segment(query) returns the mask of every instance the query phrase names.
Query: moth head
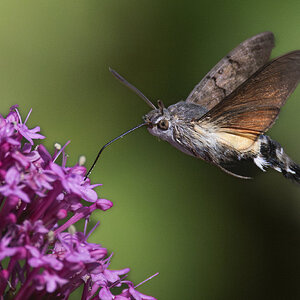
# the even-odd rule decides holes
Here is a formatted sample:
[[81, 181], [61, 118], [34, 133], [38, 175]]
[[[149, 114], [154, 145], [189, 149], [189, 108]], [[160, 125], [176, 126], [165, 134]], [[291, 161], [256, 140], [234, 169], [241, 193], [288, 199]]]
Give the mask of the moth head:
[[158, 108], [156, 109], [151, 111], [143, 117], [144, 121], [148, 124], [148, 130], [152, 135], [157, 136], [165, 140], [172, 137], [173, 136], [172, 132], [173, 128], [173, 120], [172, 116], [167, 108], [165, 108], [162, 102], [163, 101], [158, 100]]

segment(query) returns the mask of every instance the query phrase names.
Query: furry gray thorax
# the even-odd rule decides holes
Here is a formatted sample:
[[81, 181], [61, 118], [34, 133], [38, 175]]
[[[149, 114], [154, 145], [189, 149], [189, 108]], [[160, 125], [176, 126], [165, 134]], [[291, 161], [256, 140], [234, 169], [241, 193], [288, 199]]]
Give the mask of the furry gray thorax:
[[[202, 135], [196, 132], [194, 128], [194, 123], [198, 121], [207, 111], [207, 109], [199, 105], [182, 101], [166, 108], [153, 110], [144, 116], [144, 120], [149, 123], [148, 130], [151, 134], [160, 138], [168, 142], [184, 153], [204, 159], [208, 159], [209, 146], [207, 145], [209, 141], [208, 137], [205, 133]], [[159, 127], [160, 121], [166, 121], [168, 124], [168, 128], [163, 130]]]
[[153, 125], [157, 124], [159, 120], [163, 117], [169, 121], [177, 120], [180, 121], [187, 122], [191, 122], [197, 115], [197, 119], [201, 118], [207, 111], [208, 110], [204, 107], [196, 104], [190, 103], [188, 103], [184, 101], [181, 101], [168, 107], [163, 109], [163, 114], [160, 109], [152, 110], [142, 118], [147, 122], [152, 123]]

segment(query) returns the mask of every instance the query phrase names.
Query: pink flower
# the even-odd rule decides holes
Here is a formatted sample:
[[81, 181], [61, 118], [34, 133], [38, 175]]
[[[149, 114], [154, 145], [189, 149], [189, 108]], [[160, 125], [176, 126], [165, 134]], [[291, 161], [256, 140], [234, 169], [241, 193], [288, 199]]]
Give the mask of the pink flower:
[[40, 131], [40, 127], [38, 127], [38, 126], [32, 129], [27, 129], [29, 128], [25, 125], [32, 111], [32, 108], [29, 112], [23, 124], [21, 118], [21, 117], [17, 109], [16, 110], [17, 114], [19, 118], [19, 123], [18, 121], [15, 125], [15, 128], [23, 137], [29, 141], [32, 146], [34, 144], [32, 139], [42, 139], [46, 138], [44, 136], [37, 133], [38, 132]]
[[67, 283], [68, 282], [67, 280], [60, 277], [56, 274], [55, 273], [53, 274], [50, 273], [46, 270], [44, 270], [42, 274], [37, 276], [38, 280], [37, 286], [37, 290], [42, 290], [45, 288], [48, 293], [52, 293], [60, 287]]
[[[83, 285], [83, 291], [81, 299], [86, 300], [91, 298], [123, 300], [128, 299], [149, 300], [154, 298], [137, 292], [131, 281], [124, 281], [130, 269], [112, 270], [108, 269], [112, 255], [108, 257], [108, 251], [102, 245], [88, 242], [89, 237], [99, 224], [98, 222], [90, 233], [76, 231], [73, 227], [80, 220], [84, 219], [86, 226], [91, 215], [97, 209], [105, 211], [112, 207], [113, 203], [106, 199], [99, 199], [97, 194], [93, 189], [101, 184], [90, 184], [90, 180], [85, 180], [86, 169], [78, 164], [72, 167], [66, 167], [66, 161], [65, 148], [68, 143], [59, 150], [55, 150], [52, 156], [43, 145], [34, 146], [34, 139], [45, 139], [43, 135], [39, 134], [40, 127], [29, 129], [26, 125], [31, 109], [23, 124], [17, 106], [13, 106], [6, 118], [0, 116], [0, 261], [7, 260], [4, 264], [8, 268], [0, 270], [0, 295], [6, 298], [13, 292], [15, 300], [40, 299], [68, 299], [69, 295], [76, 289]], [[57, 165], [56, 160], [59, 155], [63, 156], [62, 165]], [[121, 294], [115, 287], [128, 286]]]
[[20, 184], [20, 174], [16, 168], [17, 167], [11, 167], [7, 172], [5, 176], [5, 182], [7, 183], [0, 187], [0, 192], [3, 196], [7, 197], [12, 196], [18, 197], [25, 202], [29, 203], [31, 201], [30, 200], [27, 194], [22, 190], [22, 186], [18, 184]]
[[12, 239], [11, 237], [3, 236], [0, 242], [0, 261], [7, 257], [10, 257], [16, 254], [18, 249], [15, 247], [7, 247], [9, 246]]

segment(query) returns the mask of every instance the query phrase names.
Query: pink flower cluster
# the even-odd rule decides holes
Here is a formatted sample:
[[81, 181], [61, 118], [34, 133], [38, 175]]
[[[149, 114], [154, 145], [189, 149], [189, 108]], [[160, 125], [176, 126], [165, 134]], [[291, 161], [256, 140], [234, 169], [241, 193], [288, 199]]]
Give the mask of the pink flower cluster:
[[[139, 300], [148, 299], [156, 299], [138, 292], [131, 281], [125, 280], [129, 269], [117, 270], [109, 270], [111, 255], [107, 256], [107, 250], [100, 245], [87, 242], [88, 238], [97, 225], [87, 235], [86, 231], [87, 223], [92, 212], [97, 209], [104, 211], [112, 207], [113, 203], [105, 199], [99, 199], [94, 189], [99, 184], [91, 185], [89, 179], [84, 180], [86, 169], [80, 164], [70, 167], [66, 167], [66, 156], [63, 148], [56, 147], [55, 153], [51, 156], [43, 145], [34, 146], [33, 140], [46, 138], [39, 133], [40, 127], [29, 129], [26, 125], [29, 114], [23, 123], [16, 106], [13, 106], [6, 118], [0, 116], [0, 264], [0, 299], [12, 298], [16, 300], [37, 299], [68, 299], [72, 292], [83, 285], [82, 299], [124, 300], [133, 299]], [[86, 223], [83, 233], [76, 230], [73, 224], [84, 218]], [[62, 166], [55, 162], [61, 154]]]

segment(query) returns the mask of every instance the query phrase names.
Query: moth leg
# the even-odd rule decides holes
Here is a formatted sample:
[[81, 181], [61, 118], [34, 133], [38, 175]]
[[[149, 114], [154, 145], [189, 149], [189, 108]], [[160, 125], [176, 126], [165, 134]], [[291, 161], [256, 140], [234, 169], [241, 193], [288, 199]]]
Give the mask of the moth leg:
[[254, 179], [251, 177], [243, 176], [232, 172], [219, 165], [217, 165], [221, 170], [228, 174], [241, 179]]

